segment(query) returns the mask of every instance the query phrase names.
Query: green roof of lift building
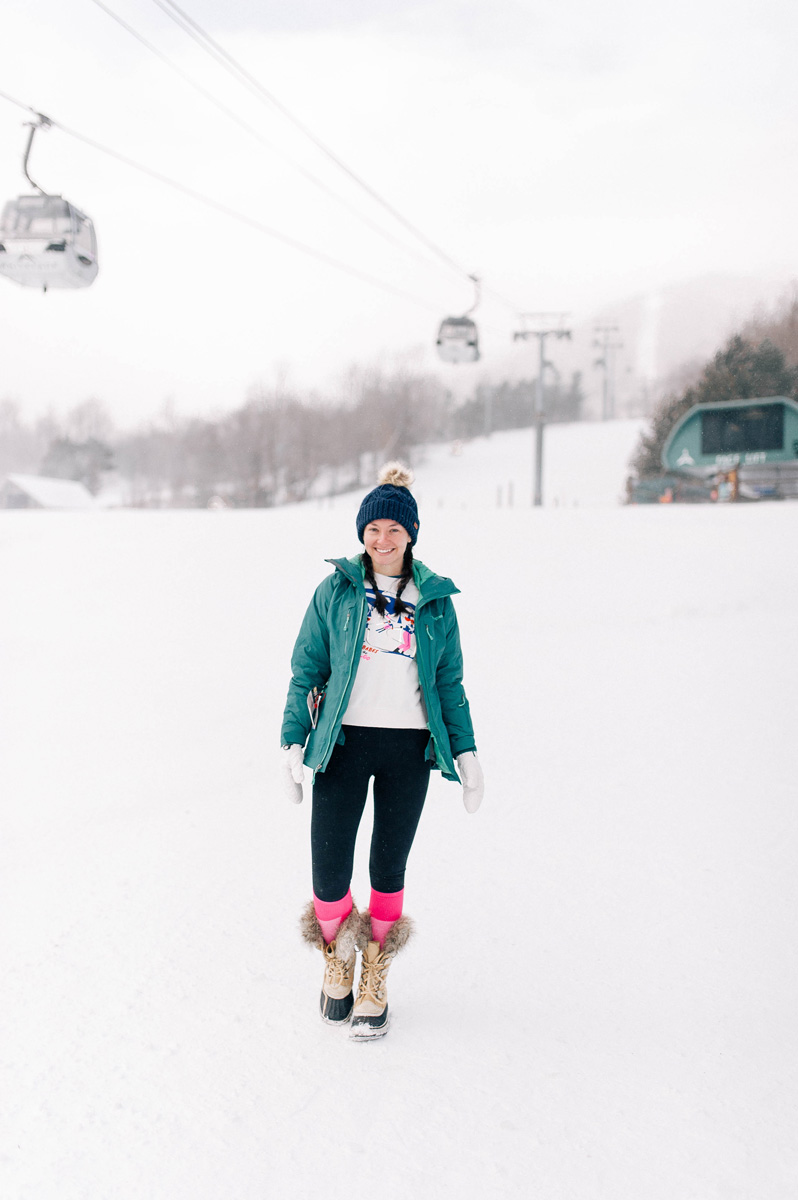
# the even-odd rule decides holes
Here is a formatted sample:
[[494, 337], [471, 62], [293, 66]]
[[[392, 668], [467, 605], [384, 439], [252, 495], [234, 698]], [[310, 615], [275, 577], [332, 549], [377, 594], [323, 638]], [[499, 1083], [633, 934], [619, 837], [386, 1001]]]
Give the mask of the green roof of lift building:
[[674, 427], [663, 448], [662, 460], [666, 470], [702, 474], [745, 467], [798, 461], [798, 403], [789, 398], [780, 396], [737, 400], [710, 404], [699, 404], [690, 409]]

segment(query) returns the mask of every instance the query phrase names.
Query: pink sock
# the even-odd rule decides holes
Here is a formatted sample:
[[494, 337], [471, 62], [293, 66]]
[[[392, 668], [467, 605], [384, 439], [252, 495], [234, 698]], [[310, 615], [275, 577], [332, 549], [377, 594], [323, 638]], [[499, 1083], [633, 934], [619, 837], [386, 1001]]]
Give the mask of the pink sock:
[[329, 945], [335, 938], [340, 926], [352, 911], [353, 905], [351, 890], [348, 890], [345, 896], [339, 900], [332, 902], [325, 902], [319, 899], [314, 895], [314, 908], [325, 942]]
[[380, 946], [384, 945], [385, 938], [392, 925], [398, 920], [402, 913], [404, 889], [393, 893], [382, 893], [372, 888], [370, 900], [371, 930], [373, 939], [379, 942]]

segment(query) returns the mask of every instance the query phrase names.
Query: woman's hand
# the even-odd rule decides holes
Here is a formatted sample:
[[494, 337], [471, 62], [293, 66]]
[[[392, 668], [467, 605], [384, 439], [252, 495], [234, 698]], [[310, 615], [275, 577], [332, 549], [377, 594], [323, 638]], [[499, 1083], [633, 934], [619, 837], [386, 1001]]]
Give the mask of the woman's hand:
[[282, 748], [280, 777], [282, 786], [287, 796], [294, 804], [302, 804], [303, 796], [304, 767], [303, 762], [304, 755], [302, 746], [298, 744], [292, 744]]
[[472, 813], [476, 812], [482, 801], [484, 790], [484, 782], [483, 773], [475, 751], [467, 751], [457, 757], [456, 762], [463, 787], [463, 802], [467, 812]]

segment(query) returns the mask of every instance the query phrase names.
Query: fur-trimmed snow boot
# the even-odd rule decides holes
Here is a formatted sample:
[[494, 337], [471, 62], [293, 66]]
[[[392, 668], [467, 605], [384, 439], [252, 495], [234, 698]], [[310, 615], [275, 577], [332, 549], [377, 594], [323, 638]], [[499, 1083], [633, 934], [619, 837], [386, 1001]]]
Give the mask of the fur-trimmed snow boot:
[[334, 1025], [343, 1025], [349, 1021], [353, 1007], [353, 990], [356, 952], [361, 929], [362, 917], [355, 906], [339, 928], [333, 942], [326, 944], [311, 900], [303, 912], [300, 923], [302, 937], [309, 944], [322, 951], [325, 958], [324, 974], [320, 999], [320, 1014], [325, 1022]]
[[388, 1029], [389, 1015], [387, 996], [387, 976], [393, 958], [405, 946], [413, 931], [412, 921], [406, 916], [401, 917], [390, 927], [381, 949], [379, 942], [371, 939], [370, 913], [366, 911], [361, 916], [361, 936], [360, 947], [363, 951], [358, 991], [353, 1010], [350, 1034], [351, 1040], [369, 1040], [384, 1036]]

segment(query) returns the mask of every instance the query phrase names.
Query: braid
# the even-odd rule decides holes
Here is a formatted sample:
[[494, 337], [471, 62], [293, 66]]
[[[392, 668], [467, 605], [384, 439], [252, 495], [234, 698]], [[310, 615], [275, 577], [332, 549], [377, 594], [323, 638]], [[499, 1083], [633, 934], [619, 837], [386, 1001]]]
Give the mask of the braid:
[[405, 549], [403, 561], [403, 568], [396, 597], [395, 608], [395, 613], [400, 614], [407, 611], [407, 606], [401, 598], [404, 591], [408, 583], [412, 581], [413, 575], [413, 559], [412, 544], [409, 542]]
[[362, 560], [365, 567], [365, 573], [366, 579], [373, 589], [375, 594], [375, 606], [380, 616], [384, 616], [386, 609], [386, 601], [376, 582], [372, 560], [367, 551], [362, 552]]

